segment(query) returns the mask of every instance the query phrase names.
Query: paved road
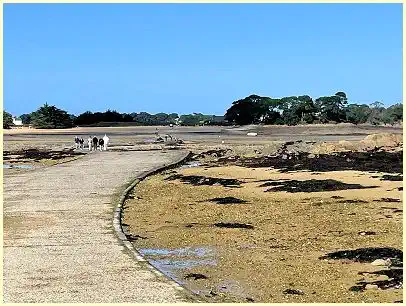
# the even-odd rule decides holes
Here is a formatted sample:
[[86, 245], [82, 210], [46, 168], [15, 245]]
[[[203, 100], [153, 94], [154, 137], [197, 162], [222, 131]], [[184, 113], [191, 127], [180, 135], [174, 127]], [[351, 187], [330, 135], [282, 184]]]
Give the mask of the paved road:
[[76, 161], [22, 174], [4, 177], [4, 261], [3, 278], [5, 302], [92, 302], [117, 303], [130, 302], [134, 303], [147, 302], [156, 303], [185, 301], [184, 297], [167, 281], [160, 279], [133, 258], [117, 237], [112, 226], [113, 211], [119, 193], [123, 191], [127, 183], [138, 174], [152, 168], [175, 160], [185, 153], [178, 151], [158, 152], [98, 152], [90, 154]]

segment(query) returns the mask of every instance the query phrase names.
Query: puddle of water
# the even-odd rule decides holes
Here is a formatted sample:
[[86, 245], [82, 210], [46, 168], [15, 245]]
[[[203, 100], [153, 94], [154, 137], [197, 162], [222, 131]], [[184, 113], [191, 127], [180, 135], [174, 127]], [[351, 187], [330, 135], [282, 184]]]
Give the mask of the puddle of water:
[[185, 270], [186, 270], [201, 266], [217, 266], [216, 253], [213, 248], [203, 247], [185, 247], [187, 248], [167, 249], [154, 249], [150, 248], [138, 249], [139, 252], [156, 268], [166, 275], [180, 284], [185, 285]]
[[182, 169], [187, 168], [200, 167], [201, 165], [201, 163], [197, 162], [190, 162], [186, 163], [187, 164], [181, 166], [180, 168]]
[[209, 256], [213, 256], [215, 255], [213, 250], [209, 248], [205, 248], [201, 247], [199, 248], [185, 247], [187, 248], [169, 249], [149, 249], [145, 248], [143, 249], [139, 249], [139, 252], [144, 256], [171, 256], [192, 257], [196, 256], [198, 257]]
[[29, 165], [15, 165], [3, 164], [3, 169], [10, 169], [14, 168], [25, 169], [30, 169], [34, 168], [33, 166]]
[[151, 259], [150, 262], [161, 271], [168, 271], [170, 272], [175, 270], [186, 269], [190, 269], [194, 267], [206, 265], [212, 266], [216, 266], [217, 264], [216, 260], [212, 259], [196, 259], [198, 260], [186, 259], [175, 260], [173, 259]]

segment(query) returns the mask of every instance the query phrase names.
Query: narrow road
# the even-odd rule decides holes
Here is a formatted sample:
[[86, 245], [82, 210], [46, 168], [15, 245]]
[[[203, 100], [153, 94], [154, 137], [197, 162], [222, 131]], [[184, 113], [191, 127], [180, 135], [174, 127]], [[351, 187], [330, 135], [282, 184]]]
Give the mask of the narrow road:
[[137, 262], [117, 237], [112, 224], [113, 212], [120, 193], [135, 176], [154, 167], [169, 163], [181, 157], [185, 152], [176, 151], [160, 152], [115, 152], [110, 151], [92, 153], [78, 160], [35, 171], [4, 177], [4, 257], [3, 274], [4, 302], [22, 303], [33, 302], [42, 302], [131, 303], [143, 303], [184, 302], [185, 298], [167, 281], [158, 279], [156, 275]]

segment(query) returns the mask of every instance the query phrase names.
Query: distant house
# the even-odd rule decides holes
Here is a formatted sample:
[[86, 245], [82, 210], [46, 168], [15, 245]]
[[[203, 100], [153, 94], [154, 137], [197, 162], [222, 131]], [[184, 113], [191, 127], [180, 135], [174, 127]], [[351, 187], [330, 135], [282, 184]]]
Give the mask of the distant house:
[[12, 120], [13, 120], [13, 124], [16, 126], [23, 126], [23, 124], [22, 120], [16, 117], [13, 117]]

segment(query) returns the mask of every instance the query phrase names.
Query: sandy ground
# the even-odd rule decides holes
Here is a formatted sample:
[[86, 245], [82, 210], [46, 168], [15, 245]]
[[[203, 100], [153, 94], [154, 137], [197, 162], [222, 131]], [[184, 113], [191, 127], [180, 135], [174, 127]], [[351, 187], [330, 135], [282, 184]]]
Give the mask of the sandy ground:
[[[129, 231], [144, 238], [135, 241], [134, 245], [141, 249], [159, 249], [206, 248], [212, 250], [215, 265], [200, 264], [190, 269], [177, 270], [174, 275], [194, 290], [220, 301], [293, 302], [391, 302], [402, 299], [402, 289], [370, 290], [361, 293], [348, 290], [364, 277], [358, 272], [378, 270], [369, 263], [356, 263], [349, 261], [325, 261], [317, 258], [329, 252], [367, 247], [391, 247], [402, 249], [402, 202], [387, 203], [380, 198], [401, 199], [401, 192], [396, 188], [402, 186], [402, 182], [382, 181], [374, 174], [352, 171], [341, 171], [317, 174], [307, 172], [282, 174], [268, 169], [232, 167], [182, 169], [175, 172], [185, 175], [203, 175], [207, 177], [234, 178], [243, 181], [240, 188], [217, 186], [194, 186], [175, 180], [164, 180], [174, 173], [152, 177], [136, 186], [135, 198], [127, 203], [124, 222], [129, 225]], [[263, 192], [269, 187], [260, 187], [265, 181], [276, 180], [318, 180], [333, 179], [344, 183], [376, 187], [363, 189], [359, 188], [326, 192]], [[218, 204], [208, 201], [212, 199], [231, 196], [246, 201], [241, 204]], [[219, 222], [249, 224], [253, 229], [215, 228], [214, 224]], [[302, 290], [305, 295], [289, 295], [282, 292], [289, 288]], [[203, 274], [207, 279], [184, 279], [188, 273]], [[369, 231], [375, 234], [367, 235], [358, 234]], [[351, 204], [351, 200], [366, 202]]]

